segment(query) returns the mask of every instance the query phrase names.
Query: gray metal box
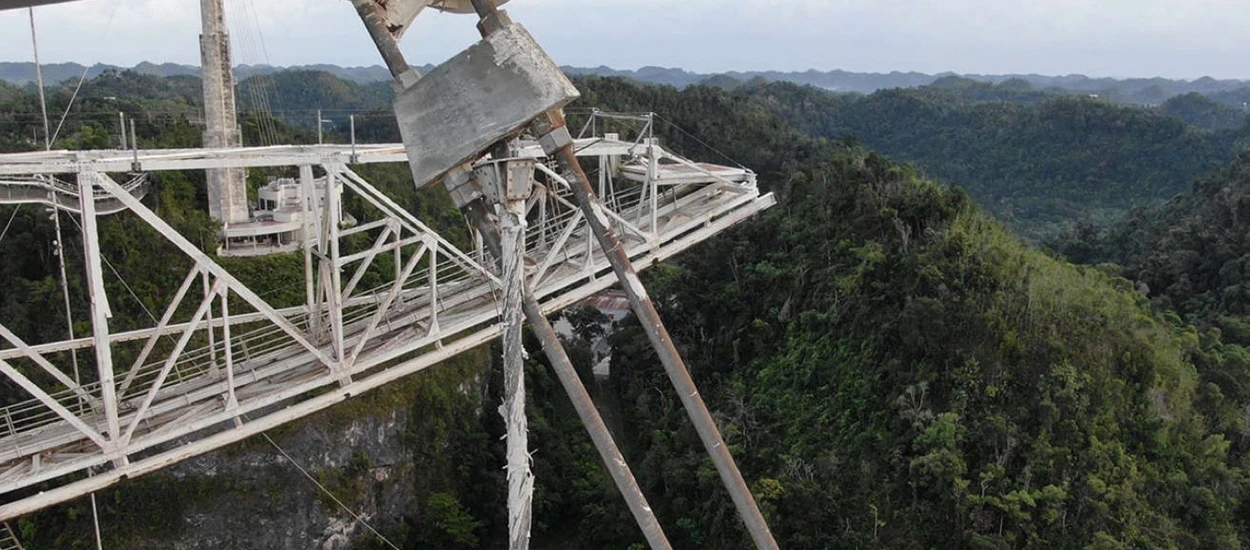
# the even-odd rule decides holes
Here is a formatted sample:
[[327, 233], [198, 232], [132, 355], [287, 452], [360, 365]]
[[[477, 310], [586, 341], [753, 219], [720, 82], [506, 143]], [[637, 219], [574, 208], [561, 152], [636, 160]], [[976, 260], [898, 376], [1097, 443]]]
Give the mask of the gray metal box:
[[435, 69], [398, 95], [394, 107], [416, 185], [420, 188], [436, 180], [452, 169], [478, 157], [494, 143], [517, 134], [532, 120], [549, 110], [563, 107], [580, 95], [571, 82], [522, 26], [515, 24], [494, 33]]

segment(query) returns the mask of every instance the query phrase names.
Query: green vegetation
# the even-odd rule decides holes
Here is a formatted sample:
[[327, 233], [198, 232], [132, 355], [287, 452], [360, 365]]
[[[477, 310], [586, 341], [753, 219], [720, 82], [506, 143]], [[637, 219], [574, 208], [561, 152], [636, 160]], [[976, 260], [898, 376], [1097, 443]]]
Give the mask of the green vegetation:
[[1156, 204], [1186, 190], [1191, 182], [1233, 158], [1235, 149], [1246, 146], [1250, 131], [1244, 114], [1210, 101], [1183, 96], [1171, 100], [1159, 111], [1083, 96], [1059, 96], [1038, 92], [1015, 80], [992, 85], [952, 77], [925, 88], [885, 90], [868, 96], [842, 95], [790, 84], [758, 85], [743, 90], [801, 131], [833, 139], [851, 134], [869, 148], [911, 163], [936, 179], [964, 187], [980, 203], [1025, 236], [1044, 239], [1062, 232], [1073, 221], [1086, 219], [1103, 225], [1134, 206]]
[[[1127, 283], [1092, 269], [1068, 266], [1018, 244], [960, 194], [922, 181], [878, 158], [850, 149], [842, 160], [793, 179], [792, 196], [805, 196], [733, 240], [726, 239], [657, 282], [656, 295], [670, 296], [671, 318], [704, 387], [773, 516], [775, 530], [792, 548], [915, 547], [1088, 547], [1105, 538], [1133, 547], [1233, 547], [1239, 540], [1236, 524], [1244, 457], [1228, 441], [1241, 435], [1219, 433], [1195, 410], [1199, 377], [1190, 355], [1197, 346], [1198, 334], [1155, 318]], [[725, 545], [738, 534], [721, 501], [671, 398], [657, 400], [652, 389], [662, 377], [649, 353], [617, 358], [625, 402], [635, 405], [628, 425], [639, 427], [638, 443], [661, 508], [693, 528], [684, 535], [690, 544]]]
[[[773, 125], [739, 97], [693, 88], [680, 95], [679, 124], [701, 118], [713, 131], [695, 132], [731, 156], [750, 156], [783, 203], [763, 219], [682, 258], [680, 265], [653, 273], [649, 282], [702, 387], [781, 539], [791, 548], [922, 547], [1237, 547], [1244, 542], [1245, 433], [1226, 429], [1235, 420], [1207, 407], [1206, 353], [1198, 331], [1156, 316], [1130, 283], [1092, 268], [1074, 267], [1019, 244], [962, 193], [919, 179], [912, 171], [852, 145], [808, 140]], [[613, 373], [630, 429], [631, 458], [666, 526], [683, 547], [733, 547], [745, 536], [681, 412], [655, 359], [636, 329], [618, 333]], [[628, 88], [613, 82], [582, 82], [589, 98], [624, 93]], [[662, 104], [672, 91], [651, 89], [638, 91], [640, 103]]]
[[1206, 406], [1226, 423], [1225, 430], [1238, 436], [1232, 440], [1244, 443], [1250, 435], [1250, 361], [1250, 338], [1250, 291], [1245, 280], [1250, 261], [1246, 213], [1250, 188], [1250, 153], [1243, 153], [1236, 161], [1195, 184], [1193, 191], [1154, 209], [1138, 209], [1120, 223], [1102, 232], [1091, 226], [1079, 226], [1054, 245], [1074, 261], [1102, 264], [1136, 282], [1137, 288], [1151, 300], [1157, 311], [1186, 320], [1203, 330], [1203, 349], [1195, 359], [1203, 366]]
[[1180, 119], [1192, 125], [1211, 130], [1233, 130], [1247, 123], [1247, 112], [1243, 109], [1239, 109], [1216, 101], [1198, 93], [1190, 93], [1173, 97], [1162, 104], [1161, 108], [1162, 112]]
[[239, 84], [239, 105], [255, 108], [266, 107], [276, 117], [290, 124], [316, 128], [316, 109], [324, 109], [323, 118], [333, 121], [341, 133], [346, 133], [348, 124], [345, 111], [354, 112], [367, 111], [390, 105], [394, 94], [388, 82], [377, 82], [369, 84], [359, 84], [344, 80], [324, 72], [298, 70], [255, 76], [242, 80]]
[[1122, 266], [1125, 276], [1143, 283], [1145, 290], [1161, 310], [1173, 310], [1196, 322], [1220, 326], [1239, 342], [1250, 343], [1250, 332], [1242, 331], [1237, 317], [1250, 316], [1250, 292], [1246, 287], [1246, 267], [1250, 265], [1250, 220], [1246, 216], [1250, 203], [1250, 152], [1245, 152], [1235, 161], [1210, 176], [1195, 183], [1192, 193], [1180, 196], [1157, 208], [1136, 210], [1121, 223], [1101, 233], [1090, 227], [1077, 227], [1057, 246], [1074, 261], [1086, 263], [1114, 262]]

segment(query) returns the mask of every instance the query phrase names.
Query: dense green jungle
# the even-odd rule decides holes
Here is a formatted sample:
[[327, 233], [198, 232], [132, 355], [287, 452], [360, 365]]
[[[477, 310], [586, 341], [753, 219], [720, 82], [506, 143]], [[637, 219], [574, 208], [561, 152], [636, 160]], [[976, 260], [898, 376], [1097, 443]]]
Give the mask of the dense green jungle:
[[[726, 88], [646, 86], [615, 78], [582, 77], [580, 109], [660, 113], [656, 132], [669, 147], [695, 159], [737, 161], [759, 172], [761, 187], [780, 198], [773, 210], [647, 273], [646, 282], [784, 549], [865, 548], [1237, 549], [1250, 540], [1250, 271], [1250, 159], [1244, 115], [1201, 96], [1179, 96], [1156, 108], [1122, 106], [1086, 96], [1058, 96], [1015, 81], [994, 85], [951, 79], [918, 89], [849, 96], [797, 85], [756, 82]], [[396, 444], [414, 449], [418, 503], [400, 517], [375, 519], [386, 536], [404, 548], [505, 548], [502, 422], [493, 410], [500, 384], [484, 349], [308, 420], [323, 423], [398, 408], [427, 416]], [[619, 406], [624, 452], [676, 548], [746, 548], [748, 538], [641, 329], [628, 319], [611, 334], [612, 369], [606, 394]], [[531, 437], [536, 459], [535, 542], [547, 548], [643, 548], [643, 541], [541, 354], [529, 357]], [[197, 146], [198, 87], [194, 78], [108, 73], [87, 82], [62, 131], [57, 147], [108, 147], [120, 110], [136, 118], [142, 147]], [[398, 138], [384, 110], [386, 91], [310, 72], [239, 84], [245, 106], [271, 94], [271, 109], [245, 111], [246, 143], [315, 142], [316, 131], [296, 118], [321, 107], [338, 123], [329, 138], [342, 142], [345, 112], [359, 112], [358, 134], [371, 142]], [[0, 247], [0, 319], [30, 341], [63, 336], [52, 221], [40, 208], [0, 208], [0, 223], [9, 219]], [[110, 548], [163, 548], [189, 531], [184, 511], [198, 499], [264, 499], [271, 490], [190, 479], [140, 478], [99, 496]], [[112, 264], [111, 290], [134, 299], [113, 304], [116, 327], [140, 326], [169, 299], [185, 271], [177, 256], [138, 222], [119, 215], [102, 223], [104, 255]], [[202, 174], [161, 174], [146, 201], [188, 238], [214, 249]], [[31, 548], [84, 548], [91, 542], [90, 505], [80, 501], [28, 517], [15, 525]], [[439, 189], [413, 191], [404, 167], [370, 169], [366, 175], [433, 226], [463, 239], [463, 221]], [[0, 152], [35, 150], [42, 144], [35, 91], [0, 83]], [[225, 262], [274, 303], [300, 302], [302, 257]], [[345, 496], [367, 490], [360, 464], [317, 475]], [[588, 370], [594, 322], [582, 322], [570, 345], [580, 369]], [[71, 271], [82, 269], [74, 222], [66, 221], [67, 260]], [[85, 289], [71, 285], [73, 315], [86, 330]], [[487, 395], [464, 395], [457, 387], [482, 375], [492, 380]], [[64, 109], [73, 89], [66, 84], [49, 92], [53, 113]], [[17, 389], [0, 381], [0, 398], [14, 400]], [[252, 172], [254, 184], [276, 174]]]

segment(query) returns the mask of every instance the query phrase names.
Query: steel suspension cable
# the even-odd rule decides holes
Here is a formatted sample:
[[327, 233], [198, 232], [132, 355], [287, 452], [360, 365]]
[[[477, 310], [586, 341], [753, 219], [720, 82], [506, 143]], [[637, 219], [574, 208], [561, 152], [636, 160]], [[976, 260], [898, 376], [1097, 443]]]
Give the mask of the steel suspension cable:
[[19, 204], [15, 206], [14, 210], [4, 228], [0, 233], [0, 242], [3, 242], [4, 239], [12, 225], [17, 215], [23, 205]]
[[[276, 120], [273, 116], [272, 104], [269, 95], [269, 88], [273, 89], [274, 94], [277, 95], [277, 87], [272, 78], [258, 73], [261, 96], [264, 112], [270, 126], [274, 146], [278, 143], [279, 139]], [[251, 16], [252, 26], [255, 30], [255, 40], [259, 47], [259, 55], [267, 66], [272, 66], [260, 21], [253, 0], [247, 0], [245, 4], [246, 12]]]
[[[110, 270], [140, 307], [147, 315], [153, 323], [160, 323], [155, 316], [146, 306], [142, 300], [137, 295], [132, 288], [108, 259], [101, 253], [100, 258], [103, 262]], [[83, 230], [81, 224], [75, 219], [71, 217], [79, 229]], [[165, 336], [173, 341], [171, 336]]]
[[93, 519], [95, 537], [97, 550], [103, 550], [102, 539], [95, 493], [93, 492], [90, 496], [91, 500]]
[[[59, 122], [55, 131], [50, 139], [48, 148], [51, 149], [51, 144], [55, 142], [68, 117], [86, 79], [91, 66], [86, 66], [81, 74], [70, 100]], [[101, 43], [107, 36], [120, 5], [120, 0], [115, 0], [111, 13], [105, 25], [99, 40]]]
[[[254, 16], [251, 2], [234, 3], [235, 9], [227, 9], [225, 14], [228, 20], [228, 26], [236, 30], [230, 36], [237, 38], [240, 52], [245, 59], [255, 60], [259, 63], [269, 64], [267, 55], [262, 56], [262, 48], [258, 46], [259, 19]], [[277, 129], [273, 118], [263, 75], [258, 74], [237, 84], [249, 91], [251, 107], [255, 112], [257, 128], [261, 145], [276, 145], [278, 141]]]
[[31, 32], [32, 46], [33, 50], [38, 92], [41, 110], [45, 145], [45, 150], [51, 150], [51, 139], [49, 133], [49, 123], [47, 111], [47, 105], [45, 93], [45, 88], [39, 56], [37, 37], [33, 7], [29, 7], [28, 10]]
[[740, 168], [746, 168], [733, 158], [707, 143], [693, 134], [685, 130], [675, 123], [657, 114], [652, 113], [655, 118], [668, 124], [675, 130], [698, 143], [719, 156]]
[[[56, 235], [56, 248], [58, 259], [60, 281], [64, 303], [68, 336], [72, 342], [75, 338], [71, 302], [68, 286], [65, 253], [62, 226], [60, 220], [60, 207], [53, 206], [54, 213], [53, 217]], [[81, 385], [80, 372], [77, 351], [77, 347], [70, 350], [75, 384]]]

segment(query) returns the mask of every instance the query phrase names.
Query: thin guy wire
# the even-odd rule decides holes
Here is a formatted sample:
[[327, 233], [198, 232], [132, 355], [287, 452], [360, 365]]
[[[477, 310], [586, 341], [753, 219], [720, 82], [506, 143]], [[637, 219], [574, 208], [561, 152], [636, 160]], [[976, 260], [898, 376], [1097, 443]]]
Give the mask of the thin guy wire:
[[[90, 66], [85, 67], [77, 85], [66, 108], [65, 112], [61, 118], [56, 130], [49, 141], [49, 144], [54, 143], [60, 132], [87, 77]], [[98, 41], [102, 42], [107, 36], [110, 28], [120, 6], [120, 0], [116, 0], [113, 5], [113, 9], [108, 20]]]
[[400, 550], [398, 547], [373, 527], [369, 523], [340, 500], [336, 496], [317, 480], [266, 433], [262, 432], [261, 436], [267, 441], [294, 466], [311, 482], [320, 490], [328, 496], [340, 507], [368, 529], [383, 542], [394, 550]]
[[0, 242], [4, 242], [3, 241], [14, 221], [16, 216], [20, 210], [22, 205], [19, 203], [15, 208], [4, 228], [3, 231], [0, 231]]
[[728, 161], [734, 164], [740, 168], [746, 168], [731, 157], [705, 142], [694, 135], [686, 131], [676, 124], [657, 114], [656, 113], [655, 118], [667, 123], [673, 128], [682, 134], [692, 139]]

